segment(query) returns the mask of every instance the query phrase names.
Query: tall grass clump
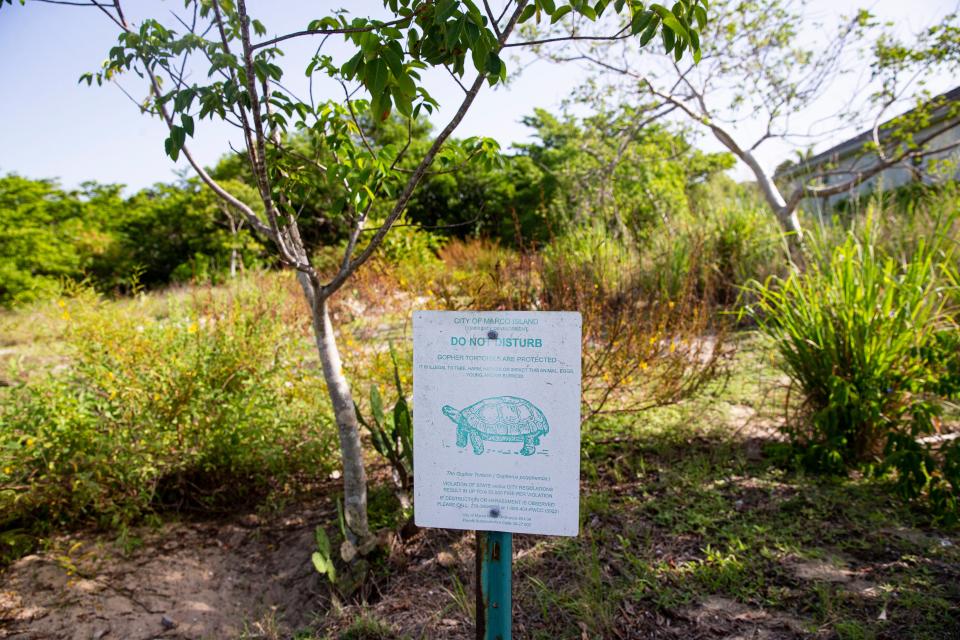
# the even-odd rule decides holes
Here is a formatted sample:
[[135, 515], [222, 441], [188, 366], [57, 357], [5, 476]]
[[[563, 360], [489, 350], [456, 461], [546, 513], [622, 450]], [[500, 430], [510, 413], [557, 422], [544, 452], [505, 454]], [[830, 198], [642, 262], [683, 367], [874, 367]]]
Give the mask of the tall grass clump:
[[285, 323], [279, 314], [286, 304], [279, 289], [265, 290], [248, 282], [229, 291], [210, 289], [172, 303], [159, 314], [143, 313], [137, 300], [111, 304], [86, 291], [58, 303], [70, 362], [64, 371], [34, 378], [4, 394], [0, 406], [0, 531], [9, 537], [81, 522], [119, 528], [157, 510], [186, 507], [201, 509], [282, 486], [293, 474], [327, 472], [335, 462], [335, 438], [319, 375], [304, 363], [297, 347], [302, 331]]
[[787, 263], [783, 233], [769, 214], [760, 207], [721, 205], [708, 207], [655, 228], [649, 238], [640, 248], [644, 264], [644, 287], [657, 292], [662, 297], [675, 299], [687, 292], [714, 307], [732, 309], [741, 301], [745, 284], [752, 280], [764, 280], [770, 276], [785, 274]]
[[895, 472], [898, 488], [908, 499], [928, 494], [940, 515], [956, 514], [960, 483], [959, 449], [950, 443], [937, 451], [938, 438], [923, 438], [938, 433], [950, 373], [941, 351], [958, 331], [949, 304], [952, 286], [948, 274], [952, 251], [947, 237], [937, 232], [929, 242], [919, 241], [907, 259], [899, 259], [879, 246], [870, 221], [859, 235], [851, 232], [836, 246], [815, 251], [807, 270], [749, 287], [757, 302], [747, 310], [773, 341], [782, 367], [803, 398], [786, 430], [806, 467], [827, 472], [844, 472], [852, 466], [863, 466], [877, 473]]

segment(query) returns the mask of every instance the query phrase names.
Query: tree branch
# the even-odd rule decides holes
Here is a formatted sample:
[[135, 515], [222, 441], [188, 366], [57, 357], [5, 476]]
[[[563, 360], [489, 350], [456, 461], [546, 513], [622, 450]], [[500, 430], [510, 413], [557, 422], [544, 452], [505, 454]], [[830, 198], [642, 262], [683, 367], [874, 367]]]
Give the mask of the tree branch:
[[[270, 227], [264, 224], [250, 207], [231, 194], [215, 181], [195, 158], [185, 144], [180, 150], [191, 166], [203, 182], [218, 196], [241, 212], [248, 220], [252, 228], [271, 240], [275, 238]], [[159, 83], [155, 74], [148, 64], [144, 60], [144, 68], [150, 82], [151, 91], [155, 99], [156, 108], [169, 129], [174, 126], [172, 119], [165, 107], [159, 100], [161, 93]], [[123, 15], [119, 0], [115, 0], [114, 5], [120, 19], [117, 23], [124, 32], [131, 32], [127, 24]]]
[[484, 7], [488, 18], [490, 22], [495, 34], [499, 40], [502, 35], [499, 29], [498, 20], [494, 18], [493, 13], [489, 4], [488, 0], [483, 0]]
[[254, 169], [268, 221], [275, 234], [275, 241], [283, 261], [315, 278], [304, 248], [298, 241], [293, 247], [288, 246], [287, 239], [288, 232], [299, 236], [295, 221], [291, 221], [286, 230], [280, 228], [277, 206], [273, 199], [271, 182], [266, 167], [266, 142], [258, 93], [256, 85], [256, 73], [253, 61], [253, 51], [250, 41], [249, 28], [250, 20], [246, 10], [245, 0], [237, 0], [237, 7], [244, 62], [246, 85], [250, 107], [250, 113], [253, 123], [256, 154]]
[[[383, 225], [356, 258], [348, 263], [345, 268], [341, 268], [335, 277], [320, 289], [319, 298], [326, 299], [340, 288], [358, 267], [368, 260], [373, 253], [381, 244], [386, 234], [405, 209], [414, 191], [442, 146], [460, 123], [471, 105], [486, 79], [483, 74], [479, 74], [469, 89], [464, 99], [453, 117], [436, 138], [408, 180], [403, 190], [397, 199], [391, 212], [387, 217]], [[528, 0], [519, 0], [515, 9], [503, 31], [499, 42], [502, 49], [506, 40], [512, 32]]]
[[625, 33], [626, 27], [625, 27], [612, 36], [561, 36], [536, 40], [503, 44], [503, 48], [531, 46], [556, 42], [571, 41], [616, 41], [628, 39], [633, 36], [629, 32]]
[[283, 35], [251, 45], [251, 50], [256, 50], [262, 48], [271, 46], [289, 39], [306, 36], [319, 35], [327, 36], [340, 34], [365, 33], [379, 30], [388, 27], [399, 26], [411, 20], [411, 17], [405, 17], [396, 20], [384, 23], [374, 24], [367, 27], [348, 27], [333, 29], [308, 29]]

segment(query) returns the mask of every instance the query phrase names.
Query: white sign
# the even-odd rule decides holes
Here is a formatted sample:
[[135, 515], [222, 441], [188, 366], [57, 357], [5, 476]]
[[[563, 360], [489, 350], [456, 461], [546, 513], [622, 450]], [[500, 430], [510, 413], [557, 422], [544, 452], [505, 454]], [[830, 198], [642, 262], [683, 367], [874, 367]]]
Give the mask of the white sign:
[[415, 494], [415, 521], [418, 526], [574, 536], [578, 533], [580, 439], [581, 351], [581, 315], [573, 312], [443, 312], [423, 311], [414, 313], [414, 395], [413, 399]]

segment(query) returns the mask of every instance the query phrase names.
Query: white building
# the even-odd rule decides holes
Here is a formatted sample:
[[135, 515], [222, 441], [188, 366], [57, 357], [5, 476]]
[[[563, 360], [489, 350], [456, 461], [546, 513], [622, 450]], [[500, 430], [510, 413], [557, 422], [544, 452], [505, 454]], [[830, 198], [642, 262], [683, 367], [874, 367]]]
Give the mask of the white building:
[[922, 116], [927, 121], [923, 129], [914, 133], [913, 140], [926, 142], [923, 149], [943, 151], [911, 156], [876, 173], [862, 182], [855, 183], [857, 178], [875, 171], [880, 159], [878, 154], [869, 147], [873, 140], [873, 130], [868, 130], [797, 164], [781, 165], [774, 177], [785, 192], [792, 192], [803, 180], [808, 185], [827, 186], [854, 182], [840, 193], [821, 198], [807, 198], [803, 204], [826, 208], [842, 200], [855, 199], [879, 189], [890, 190], [915, 182], [931, 183], [960, 178], [960, 85], [950, 91], [932, 99], [930, 104], [938, 105], [929, 115], [915, 109], [883, 123], [879, 128], [879, 140], [889, 158], [902, 153], [903, 145], [897, 138], [898, 124], [913, 115]]

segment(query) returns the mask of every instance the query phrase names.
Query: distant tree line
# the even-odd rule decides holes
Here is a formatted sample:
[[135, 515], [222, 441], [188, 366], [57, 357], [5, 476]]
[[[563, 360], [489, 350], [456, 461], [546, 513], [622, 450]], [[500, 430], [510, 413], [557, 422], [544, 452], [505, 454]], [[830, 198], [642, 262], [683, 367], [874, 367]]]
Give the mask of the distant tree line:
[[[691, 197], [710, 180], [723, 180], [722, 172], [734, 164], [731, 154], [709, 154], [695, 150], [685, 133], [658, 125], [636, 128], [636, 113], [601, 113], [582, 120], [538, 110], [524, 122], [533, 129], [535, 139], [493, 162], [477, 162], [475, 140], [457, 140], [429, 173], [407, 207], [406, 221], [440, 238], [484, 237], [506, 244], [537, 247], [579, 225], [600, 220], [626, 239], [638, 240], [655, 225], [689, 210]], [[13, 173], [0, 177], [0, 305], [10, 307], [53, 295], [65, 280], [85, 280], [103, 292], [124, 294], [135, 284], [151, 288], [184, 281], [220, 281], [246, 268], [273, 266], [266, 241], [244, 225], [242, 217], [194, 178], [155, 185], [125, 197], [122, 186], [85, 182], [77, 189], [64, 189], [53, 179], [29, 179]], [[345, 220], [327, 215], [346, 194], [309, 185], [288, 205], [296, 212], [307, 247], [344, 243], [349, 232]], [[228, 154], [210, 172], [253, 208], [259, 199], [246, 163]], [[374, 124], [366, 123], [368, 143], [381, 146], [395, 144], [408, 135], [407, 126], [397, 118]], [[300, 136], [283, 142], [303, 162], [323, 163], [324, 143]], [[417, 121], [411, 145], [428, 146], [432, 140], [429, 123]]]

